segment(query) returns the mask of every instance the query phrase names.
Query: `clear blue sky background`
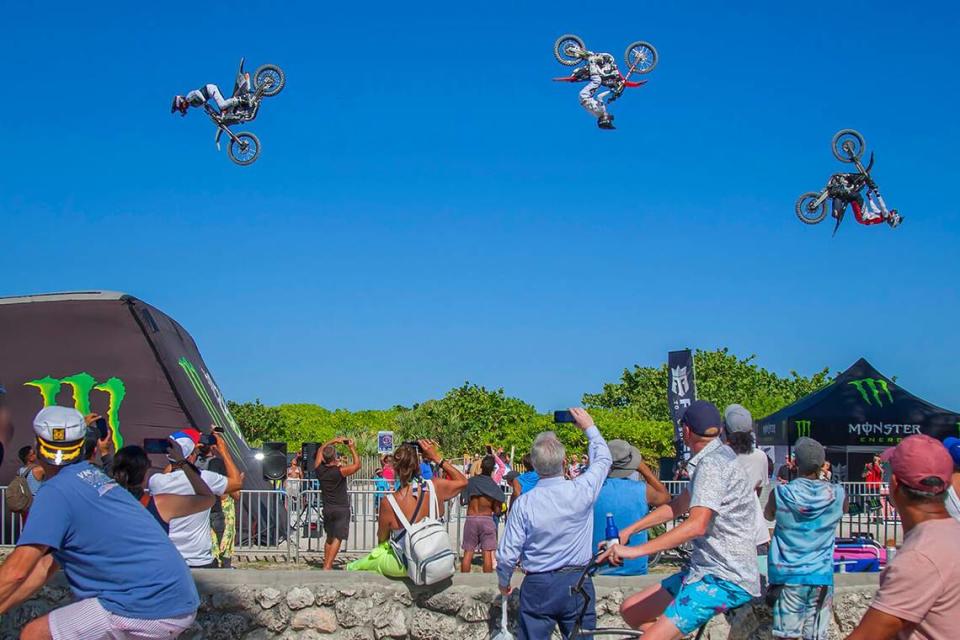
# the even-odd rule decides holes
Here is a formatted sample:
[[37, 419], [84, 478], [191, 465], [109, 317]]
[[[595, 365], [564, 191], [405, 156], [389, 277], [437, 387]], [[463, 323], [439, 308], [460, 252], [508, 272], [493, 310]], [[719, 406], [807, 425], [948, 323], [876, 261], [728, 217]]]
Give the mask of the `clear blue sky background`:
[[[433, 398], [465, 380], [499, 387], [546, 410], [569, 405], [635, 363], [657, 365], [671, 348], [727, 346], [778, 372], [843, 369], [862, 355], [911, 390], [954, 409], [960, 408], [958, 316], [958, 75], [960, 10], [954, 1], [908, 5], [898, 2], [639, 2], [607, 5], [606, 16], [580, 2], [230, 3], [54, 3], [4, 2], [0, 30], [5, 90], [0, 106], [0, 206], [5, 234], [0, 261], [3, 295], [94, 288], [122, 290], [157, 305], [190, 329], [228, 398], [373, 408]], [[841, 168], [829, 152], [830, 136], [843, 126], [860, 129], [878, 158], [874, 174], [887, 197], [907, 218], [901, 229], [863, 228], [849, 218], [835, 239], [828, 223], [806, 228], [793, 215], [794, 200]], [[253, 67], [268, 61], [284, 66], [289, 84], [250, 127], [264, 141], [262, 158], [251, 168], [237, 167], [213, 147], [214, 128], [199, 111], [184, 119], [167, 113], [171, 96], [212, 80], [229, 91], [240, 55]], [[565, 31], [581, 34], [591, 48], [621, 54], [628, 41], [644, 38], [658, 46], [662, 60], [646, 85], [614, 105], [619, 130], [603, 133], [577, 104], [576, 87], [549, 81], [565, 71], [552, 58], [553, 39]]]

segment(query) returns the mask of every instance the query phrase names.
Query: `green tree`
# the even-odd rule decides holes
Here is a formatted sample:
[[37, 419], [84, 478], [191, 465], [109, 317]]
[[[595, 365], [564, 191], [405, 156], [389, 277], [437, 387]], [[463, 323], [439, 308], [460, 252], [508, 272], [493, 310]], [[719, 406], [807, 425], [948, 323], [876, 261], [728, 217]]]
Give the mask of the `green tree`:
[[246, 441], [252, 446], [258, 446], [265, 441], [285, 441], [287, 436], [285, 423], [278, 408], [264, 405], [257, 399], [253, 402], [239, 403], [228, 401], [228, 407], [237, 422]]
[[445, 452], [451, 455], [480, 451], [486, 443], [509, 446], [517, 434], [529, 432], [530, 425], [538, 419], [534, 407], [516, 398], [506, 396], [503, 389], [492, 390], [473, 384], [465, 383], [460, 387], [453, 389], [439, 400], [429, 400], [397, 415], [397, 421], [401, 439], [431, 438], [438, 441]]
[[[758, 366], [755, 362], [755, 354], [741, 359], [724, 348], [710, 351], [697, 350], [694, 354], [694, 367], [698, 398], [713, 402], [720, 408], [732, 403], [742, 404], [758, 419], [771, 413], [822, 387], [832, 380], [827, 367], [806, 378], [793, 370], [787, 378]], [[636, 364], [632, 370], [625, 369], [619, 382], [605, 384], [599, 393], [584, 395], [583, 401], [589, 408], [631, 409], [644, 419], [656, 421], [669, 421], [669, 411], [666, 399], [668, 380], [668, 368], [665, 363], [658, 367], [642, 367]]]

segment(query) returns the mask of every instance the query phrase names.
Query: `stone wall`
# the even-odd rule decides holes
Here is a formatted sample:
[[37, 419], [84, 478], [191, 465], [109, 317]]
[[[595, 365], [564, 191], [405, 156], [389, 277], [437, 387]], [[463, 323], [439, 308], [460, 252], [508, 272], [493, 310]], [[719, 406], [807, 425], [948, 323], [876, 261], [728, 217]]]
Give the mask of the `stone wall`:
[[[202, 602], [195, 626], [181, 637], [187, 640], [252, 640], [285, 639], [373, 640], [392, 639], [439, 640], [486, 640], [499, 631], [500, 601], [494, 577], [477, 574], [456, 577], [453, 582], [429, 588], [416, 588], [405, 582], [389, 580], [376, 575], [339, 572], [245, 569], [194, 571]], [[864, 613], [877, 587], [877, 574], [838, 575], [831, 638], [844, 638]], [[729, 624], [722, 616], [711, 622], [705, 640], [755, 640], [771, 638], [769, 610], [759, 604], [739, 610]], [[61, 575], [30, 601], [6, 615], [0, 623], [0, 638], [17, 638], [19, 629], [29, 620], [72, 600]], [[638, 578], [600, 578], [595, 581], [598, 599], [597, 610], [601, 625], [621, 626], [617, 610], [624, 597], [658, 581], [661, 575]], [[511, 622], [515, 621], [518, 591], [510, 600]]]

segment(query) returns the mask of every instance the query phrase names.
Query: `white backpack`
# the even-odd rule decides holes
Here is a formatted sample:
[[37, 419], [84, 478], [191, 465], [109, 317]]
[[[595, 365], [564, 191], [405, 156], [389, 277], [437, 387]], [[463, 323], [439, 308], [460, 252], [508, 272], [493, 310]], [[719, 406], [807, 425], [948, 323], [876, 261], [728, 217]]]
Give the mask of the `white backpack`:
[[429, 480], [425, 483], [429, 489], [429, 516], [421, 521], [411, 524], [401, 510], [393, 495], [386, 496], [398, 520], [403, 526], [406, 533], [400, 541], [407, 568], [408, 577], [417, 585], [431, 585], [452, 577], [455, 573], [455, 556], [451, 549], [451, 541], [445, 525], [438, 518], [438, 501], [433, 483]]

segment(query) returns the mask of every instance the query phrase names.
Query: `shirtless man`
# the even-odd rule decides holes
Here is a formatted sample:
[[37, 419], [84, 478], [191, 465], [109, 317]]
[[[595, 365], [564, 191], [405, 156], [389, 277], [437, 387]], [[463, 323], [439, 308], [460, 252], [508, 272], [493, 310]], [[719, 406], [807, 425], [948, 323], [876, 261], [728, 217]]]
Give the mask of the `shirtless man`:
[[481, 461], [479, 474], [471, 477], [461, 498], [461, 502], [467, 504], [467, 516], [463, 531], [461, 573], [470, 573], [475, 550], [479, 548], [483, 555], [483, 573], [493, 573], [493, 559], [497, 544], [497, 526], [494, 516], [502, 512], [506, 497], [504, 493], [491, 476], [498, 464], [493, 455], [488, 454]]

